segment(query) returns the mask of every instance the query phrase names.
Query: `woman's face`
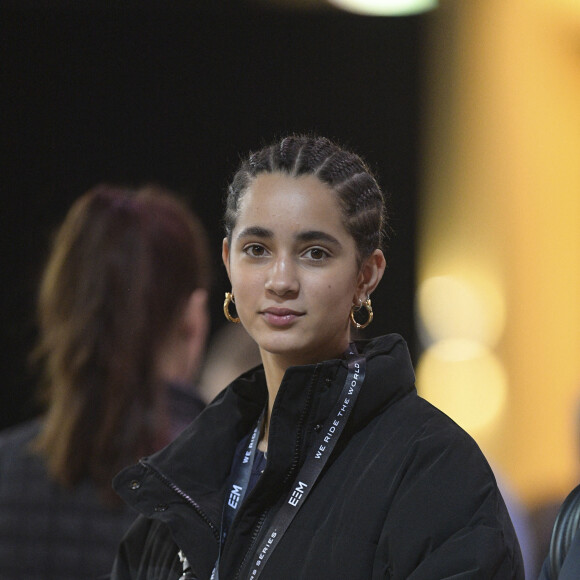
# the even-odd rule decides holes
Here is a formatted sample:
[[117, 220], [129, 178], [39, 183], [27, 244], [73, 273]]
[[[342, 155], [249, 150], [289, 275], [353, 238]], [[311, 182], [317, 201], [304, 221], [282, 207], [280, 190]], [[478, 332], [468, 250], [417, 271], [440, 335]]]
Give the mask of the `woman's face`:
[[231, 248], [224, 239], [223, 257], [233, 289], [237, 312], [244, 326], [263, 351], [286, 358], [289, 364], [305, 364], [339, 356], [346, 349], [349, 339], [349, 314], [352, 304], [364, 297], [363, 276], [359, 271], [355, 241], [344, 227], [335, 195], [329, 187], [312, 175], [295, 178], [281, 173], [262, 173], [253, 182], [241, 200], [238, 220], [232, 233]]

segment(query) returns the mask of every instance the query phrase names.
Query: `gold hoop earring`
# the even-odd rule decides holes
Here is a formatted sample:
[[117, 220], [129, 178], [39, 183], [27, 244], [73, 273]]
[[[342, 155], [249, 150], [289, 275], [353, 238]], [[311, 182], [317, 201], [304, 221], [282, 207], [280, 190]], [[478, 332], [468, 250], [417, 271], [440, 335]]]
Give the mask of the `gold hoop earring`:
[[[374, 316], [370, 298], [369, 296], [363, 303], [362, 300], [359, 306], [352, 305], [350, 313], [350, 319], [353, 325], [358, 329], [363, 329], [367, 327], [372, 321]], [[363, 305], [367, 311], [368, 318], [365, 322], [361, 324], [356, 321], [354, 316], [355, 312], [360, 311]]]
[[229, 307], [230, 303], [235, 303], [233, 293], [225, 292], [225, 298], [223, 308], [224, 314], [227, 320], [233, 323], [240, 323], [240, 318], [232, 316], [229, 311]]

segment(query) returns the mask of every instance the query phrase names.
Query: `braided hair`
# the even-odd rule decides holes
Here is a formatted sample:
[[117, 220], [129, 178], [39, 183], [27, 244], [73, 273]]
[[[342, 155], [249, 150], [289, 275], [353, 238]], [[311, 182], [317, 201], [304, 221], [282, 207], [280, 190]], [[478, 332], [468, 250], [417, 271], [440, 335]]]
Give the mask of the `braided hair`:
[[292, 135], [283, 138], [277, 142], [249, 155], [241, 164], [227, 190], [226, 209], [224, 218], [225, 232], [229, 242], [236, 224], [241, 199], [254, 180], [259, 174], [280, 172], [295, 177], [306, 175], [312, 175], [331, 188], [336, 195], [339, 203], [345, 227], [355, 240], [359, 261], [365, 260], [375, 249], [382, 247], [386, 231], [387, 213], [385, 207], [385, 197], [375, 178], [366, 164], [358, 155], [341, 147], [327, 138], [305, 135]]

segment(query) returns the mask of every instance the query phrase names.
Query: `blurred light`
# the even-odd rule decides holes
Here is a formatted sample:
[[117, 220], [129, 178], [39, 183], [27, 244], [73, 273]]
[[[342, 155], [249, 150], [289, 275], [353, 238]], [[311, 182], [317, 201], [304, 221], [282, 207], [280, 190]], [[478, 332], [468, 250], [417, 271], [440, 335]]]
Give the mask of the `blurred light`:
[[477, 275], [473, 282], [464, 277], [447, 275], [430, 277], [420, 284], [417, 294], [417, 308], [423, 343], [427, 346], [431, 343], [452, 338], [469, 339], [492, 347], [497, 342], [503, 330], [505, 318], [505, 303], [495, 283], [488, 277]]
[[432, 9], [437, 6], [437, 0], [329, 0], [330, 3], [342, 9], [359, 14], [379, 16], [400, 16], [414, 14]]
[[424, 352], [417, 367], [417, 384], [420, 395], [444, 412], [471, 434], [491, 426], [500, 416], [506, 405], [507, 393], [507, 378], [503, 366], [488, 348], [473, 341], [462, 339], [451, 339], [438, 342]]

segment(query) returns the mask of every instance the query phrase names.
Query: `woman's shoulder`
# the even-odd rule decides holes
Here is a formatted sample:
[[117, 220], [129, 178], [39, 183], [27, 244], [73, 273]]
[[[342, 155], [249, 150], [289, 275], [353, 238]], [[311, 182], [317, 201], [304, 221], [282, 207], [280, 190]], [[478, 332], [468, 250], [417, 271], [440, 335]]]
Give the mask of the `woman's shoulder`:
[[36, 418], [6, 428], [0, 431], [0, 456], [12, 455], [22, 453], [39, 433], [41, 428], [42, 423], [40, 419]]
[[474, 438], [450, 417], [413, 391], [404, 396], [383, 413], [383, 428], [393, 436], [386, 439], [390, 441], [391, 449], [397, 448], [396, 441], [400, 441], [399, 450], [409, 460], [420, 463], [423, 459], [429, 463], [444, 459], [439, 465], [449, 464], [459, 466], [460, 464], [471, 465], [487, 477], [492, 475], [492, 471], [483, 453]]
[[411, 422], [417, 428], [417, 437], [421, 439], [425, 444], [430, 443], [434, 445], [442, 445], [446, 447], [456, 447], [470, 449], [480, 451], [479, 445], [469, 433], [453, 419], [448, 415], [430, 402], [418, 394], [410, 398], [410, 404], [414, 407]]

